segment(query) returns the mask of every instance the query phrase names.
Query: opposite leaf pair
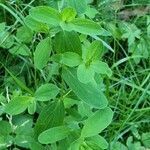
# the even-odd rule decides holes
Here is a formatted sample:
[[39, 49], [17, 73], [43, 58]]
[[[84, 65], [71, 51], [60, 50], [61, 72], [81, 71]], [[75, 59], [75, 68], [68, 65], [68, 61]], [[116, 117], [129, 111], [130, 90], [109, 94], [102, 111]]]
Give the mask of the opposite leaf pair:
[[28, 108], [28, 112], [31, 114], [34, 114], [36, 110], [36, 102], [39, 101], [47, 101], [55, 98], [59, 92], [59, 88], [55, 85], [51, 84], [43, 84], [45, 85], [41, 85], [35, 92], [34, 97], [32, 96], [17, 96], [13, 98], [12, 99], [4, 108], [4, 111], [9, 114], [11, 115], [15, 115], [19, 114], [23, 112]]

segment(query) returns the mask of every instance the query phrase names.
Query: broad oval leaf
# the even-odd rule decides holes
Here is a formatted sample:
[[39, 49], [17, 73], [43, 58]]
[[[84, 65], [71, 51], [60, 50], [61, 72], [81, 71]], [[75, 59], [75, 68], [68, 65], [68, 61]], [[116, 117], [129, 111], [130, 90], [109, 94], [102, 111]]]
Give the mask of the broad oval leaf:
[[47, 84], [42, 85], [36, 90], [35, 95], [35, 99], [39, 101], [47, 101], [51, 99], [54, 99], [57, 95], [59, 93], [59, 89], [56, 85], [47, 83]]
[[79, 81], [86, 84], [87, 83], [91, 82], [95, 79], [94, 78], [95, 73], [92, 67], [88, 66], [87, 66], [84, 64], [80, 64], [77, 69], [77, 76]]
[[48, 144], [53, 143], [57, 141], [61, 140], [65, 138], [69, 135], [70, 131], [68, 128], [69, 127], [63, 126], [57, 126], [59, 127], [54, 127], [47, 130], [41, 133], [38, 138], [39, 142], [43, 144]]
[[13, 99], [5, 106], [4, 111], [9, 114], [12, 115], [16, 115], [21, 113], [25, 111], [27, 107], [31, 104], [34, 99], [33, 97], [25, 96], [19, 96], [17, 97], [16, 97]]
[[79, 65], [82, 61], [81, 57], [76, 53], [72, 52], [66, 52], [62, 54], [57, 54], [53, 57], [53, 61], [54, 60], [59, 63], [63, 64], [70, 67], [74, 67]]
[[58, 101], [56, 101], [52, 102], [48, 105], [43, 108], [39, 116], [35, 125], [34, 132], [36, 138], [38, 138], [39, 134], [48, 129], [53, 127], [62, 125], [63, 123], [65, 111], [64, 109], [64, 105], [62, 101], [60, 100]]
[[74, 52], [80, 54], [82, 53], [81, 44], [78, 34], [73, 31], [70, 32], [66, 31], [62, 31], [58, 33], [57, 33], [54, 39], [54, 44], [53, 42], [54, 48], [57, 52], [58, 53], [63, 53], [69, 51]]
[[78, 97], [79, 98], [89, 105], [96, 108], [101, 109], [106, 107], [108, 103], [108, 102], [105, 96], [102, 91], [92, 85], [93, 84], [88, 83], [90, 84], [85, 84], [80, 82], [77, 77], [76, 69], [70, 69], [66, 68], [66, 70], [64, 67], [62, 76], [65, 81], [68, 85]]
[[83, 19], [78, 18], [74, 19], [74, 20], [70, 22], [72, 27], [72, 31], [73, 30], [83, 34], [90, 35], [101, 35], [101, 31], [102, 27], [95, 22], [87, 19]]
[[111, 122], [113, 117], [113, 111], [108, 107], [105, 108], [97, 111], [96, 110], [95, 114], [87, 119], [81, 133], [81, 137], [89, 137], [94, 136], [98, 134], [104, 130]]
[[29, 13], [30, 16], [34, 19], [40, 22], [49, 24], [50, 25], [59, 26], [59, 24], [61, 20], [61, 16], [57, 10], [47, 6], [37, 6], [39, 7], [32, 8]]
[[34, 64], [37, 69], [41, 69], [46, 66], [47, 62], [48, 62], [51, 51], [51, 43], [50, 45], [51, 41], [49, 37], [48, 38], [41, 40], [39, 44], [38, 44], [34, 53]]

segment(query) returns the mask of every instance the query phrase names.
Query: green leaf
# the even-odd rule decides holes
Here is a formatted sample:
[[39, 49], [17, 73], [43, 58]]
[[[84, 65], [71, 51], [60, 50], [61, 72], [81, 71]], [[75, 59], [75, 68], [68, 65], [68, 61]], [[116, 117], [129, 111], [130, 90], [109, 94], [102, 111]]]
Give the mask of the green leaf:
[[90, 35], [101, 35], [101, 29], [102, 29], [100, 25], [99, 25], [93, 21], [87, 19], [83, 19], [77, 18], [70, 22], [71, 24], [72, 30], [76, 31], [83, 34]]
[[79, 100], [74, 99], [66, 97], [63, 98], [64, 106], [66, 108], [70, 108], [74, 105], [76, 104], [77, 106], [79, 102]]
[[61, 101], [56, 101], [52, 102], [43, 108], [36, 122], [34, 130], [35, 137], [37, 138], [39, 134], [48, 129], [53, 127], [62, 125], [63, 123], [65, 110], [64, 109], [64, 105], [62, 101], [60, 100]]
[[32, 115], [33, 114], [36, 112], [36, 101], [34, 100], [28, 107], [28, 113]]
[[41, 146], [43, 145], [38, 142], [30, 142], [29, 145], [30, 145], [30, 149], [33, 150], [45, 150], [45, 147], [43, 146]]
[[115, 142], [114, 144], [112, 141], [111, 146], [111, 150], [128, 150], [128, 148], [126, 146], [119, 142]]
[[38, 138], [39, 142], [43, 144], [48, 144], [56, 142], [65, 138], [69, 135], [70, 131], [69, 131], [68, 127], [64, 126], [57, 126], [59, 127], [54, 127], [47, 130], [41, 133]]
[[116, 24], [113, 22], [108, 23], [110, 24], [106, 24], [106, 27], [107, 29], [110, 33], [110, 35], [111, 33], [113, 37], [120, 40], [122, 35], [120, 29], [121, 28], [118, 28]]
[[14, 140], [14, 144], [20, 147], [25, 148], [29, 148], [30, 144], [28, 144], [33, 142], [33, 139], [31, 135], [23, 135], [19, 134], [21, 135], [16, 135], [14, 139], [12, 140]]
[[96, 9], [97, 8], [93, 8], [89, 6], [88, 5], [86, 12], [85, 13], [88, 17], [92, 19], [93, 17], [94, 19], [95, 15], [99, 13]]
[[6, 26], [5, 22], [1, 22], [3, 23], [0, 23], [0, 32], [3, 32], [4, 31]]
[[30, 49], [24, 44], [19, 44], [21, 45], [17, 45], [15, 46], [10, 49], [9, 48], [9, 52], [15, 55], [19, 55], [28, 56], [31, 54]]
[[12, 35], [10, 35], [10, 33], [6, 31], [4, 31], [0, 33], [0, 47], [7, 49], [9, 49], [14, 43], [14, 36]]
[[12, 120], [13, 125], [15, 125], [16, 126], [15, 131], [16, 134], [25, 134], [26, 135], [30, 133], [33, 128], [32, 129], [33, 123], [33, 119], [32, 121], [33, 118], [31, 116], [22, 114], [21, 115], [13, 116], [13, 122]]
[[82, 101], [81, 100], [78, 104], [78, 113], [83, 117], [88, 117], [92, 115], [93, 113], [91, 107], [87, 104]]
[[10, 126], [9, 122], [5, 121], [0, 121], [0, 136], [5, 136], [9, 135], [12, 131], [11, 124]]
[[109, 45], [103, 40], [97, 36], [91, 36], [96, 40], [100, 40], [98, 41], [102, 42], [103, 46], [110, 50], [110, 51], [114, 52], [114, 51], [111, 47], [110, 45]]
[[87, 5], [86, 0], [67, 0], [67, 5], [74, 8], [74, 10], [75, 8], [78, 14], [82, 14], [85, 13], [86, 9], [87, 9]]
[[32, 95], [33, 94], [32, 90], [31, 90], [19, 79], [10, 71], [2, 64], [3, 65], [5, 69], [10, 75], [20, 88], [26, 91]]
[[85, 64], [82, 64], [78, 66], [77, 71], [77, 76], [79, 81], [86, 84], [87, 83], [92, 82], [94, 80], [94, 76], [95, 72], [94, 71], [90, 66], [86, 66]]
[[78, 97], [79, 98], [89, 105], [91, 106], [99, 109], [104, 108], [106, 107], [108, 103], [106, 98], [102, 91], [100, 90], [96, 87], [91, 84], [84, 84], [79, 81], [77, 77], [76, 70], [77, 69], [65, 69], [64, 67], [62, 76], [65, 81], [68, 85]]
[[142, 136], [142, 142], [146, 148], [150, 148], [150, 132], [146, 132], [148, 133], [143, 133]]
[[29, 105], [34, 99], [33, 97], [25, 96], [20, 96], [16, 97], [13, 99], [5, 106], [4, 111], [9, 114], [12, 115], [16, 115], [21, 113], [24, 112]]
[[68, 150], [76, 150], [80, 149], [81, 144], [83, 143], [83, 139], [78, 139], [76, 140], [70, 144], [70, 146]]
[[54, 99], [57, 95], [59, 93], [59, 89], [56, 85], [47, 83], [48, 84], [45, 84], [41, 86], [36, 90], [35, 95], [35, 99], [39, 101], [47, 101], [51, 99]]
[[39, 44], [37, 45], [34, 55], [34, 64], [37, 69], [41, 69], [46, 66], [47, 62], [48, 62], [51, 51], [51, 43], [50, 45], [51, 41], [49, 37], [48, 38], [41, 40]]
[[98, 135], [97, 136], [93, 136], [85, 139], [85, 140], [87, 144], [88, 145], [93, 148], [98, 149], [107, 149], [108, 147], [108, 143], [107, 142], [102, 136]]
[[48, 33], [49, 29], [49, 26], [47, 24], [43, 23], [40, 22], [35, 20], [29, 15], [26, 17], [25, 17], [24, 21], [26, 25], [27, 26], [33, 31], [37, 32]]
[[88, 63], [89, 61], [89, 63], [94, 60], [99, 60], [103, 52], [102, 49], [102, 43], [101, 42], [96, 40], [97, 41], [92, 42], [88, 48], [84, 51], [83, 52], [82, 56], [85, 63]]
[[54, 49], [58, 52], [56, 53], [61, 53], [69, 51], [79, 53], [77, 54], [81, 54], [82, 52], [81, 48], [81, 44], [78, 34], [73, 31], [71, 32], [66, 31], [62, 31], [58, 33], [55, 36], [53, 46], [54, 44]]
[[10, 145], [11, 144], [13, 140], [12, 136], [8, 135], [6, 136], [0, 136], [0, 149], [3, 150], [7, 150], [8, 149], [8, 145]]
[[79, 65], [82, 61], [81, 57], [76, 53], [72, 52], [64, 52], [66, 53], [54, 55], [53, 60], [54, 60], [59, 63], [63, 64], [70, 67], [74, 67]]
[[76, 14], [76, 13], [75, 9], [71, 8], [65, 8], [62, 12], [61, 14], [62, 18], [62, 19], [65, 23], [65, 20], [67, 22], [71, 21], [75, 18]]
[[125, 23], [124, 26], [125, 33], [123, 33], [122, 38], [127, 38], [128, 40], [128, 45], [131, 46], [134, 42], [136, 38], [140, 39], [141, 30], [137, 28], [135, 24], [130, 24], [132, 25]]
[[108, 65], [107, 64], [107, 63], [100, 61], [93, 61], [91, 64], [91, 66], [96, 73], [102, 74], [106, 74], [108, 77], [112, 76], [112, 72]]
[[104, 130], [111, 122], [113, 117], [113, 114], [112, 110], [108, 107], [105, 108], [97, 111], [96, 111], [94, 115], [93, 115], [87, 119], [81, 133], [81, 137], [89, 137], [94, 136], [98, 134]]
[[61, 16], [57, 10], [47, 6], [40, 6], [30, 9], [29, 14], [31, 17], [37, 21], [44, 23], [46, 23], [50, 25], [59, 26], [59, 24], [61, 20]]
[[17, 29], [17, 33], [16, 36], [19, 41], [24, 43], [28, 43], [32, 41], [33, 33], [31, 29], [25, 26], [21, 26], [21, 27]]

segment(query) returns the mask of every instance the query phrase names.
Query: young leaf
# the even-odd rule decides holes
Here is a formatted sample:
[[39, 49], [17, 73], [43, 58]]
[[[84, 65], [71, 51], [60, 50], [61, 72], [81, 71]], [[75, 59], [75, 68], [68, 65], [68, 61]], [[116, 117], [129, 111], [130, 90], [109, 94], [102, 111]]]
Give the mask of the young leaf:
[[56, 142], [65, 138], [69, 135], [70, 131], [69, 130], [66, 126], [57, 126], [59, 127], [54, 127], [47, 130], [41, 133], [38, 138], [39, 142], [43, 144], [48, 144]]
[[94, 136], [98, 134], [108, 126], [111, 122], [113, 117], [113, 113], [111, 109], [108, 107], [105, 108], [97, 111], [96, 111], [94, 115], [87, 119], [81, 133], [81, 137], [89, 137]]
[[65, 114], [64, 105], [63, 103], [60, 99], [59, 101], [55, 102], [57, 101], [52, 102], [48, 105], [43, 108], [36, 122], [34, 130], [35, 137], [37, 138], [39, 134], [48, 129], [56, 126], [62, 125], [64, 118], [64, 112]]
[[90, 35], [101, 35], [101, 26], [96, 23], [93, 21], [87, 19], [83, 19], [78, 18], [74, 19], [74, 20], [70, 22], [72, 27], [72, 30], [76, 31], [83, 34]]
[[68, 85], [78, 97], [79, 98], [89, 105], [96, 108], [101, 109], [106, 107], [108, 103], [106, 98], [102, 91], [90, 84], [84, 84], [79, 81], [77, 77], [76, 70], [77, 69], [65, 69], [64, 67], [62, 76], [65, 81]]
[[88, 62], [95, 60], [99, 60], [101, 56], [103, 51], [102, 50], [102, 45], [100, 41], [96, 40], [97, 41], [92, 42], [90, 46], [86, 49], [82, 55], [84, 56], [82, 56], [83, 58], [85, 63]]
[[61, 14], [63, 22], [64, 21], [65, 22], [66, 21], [67, 22], [72, 21], [75, 17], [76, 15], [76, 11], [72, 8], [65, 8], [62, 12]]
[[57, 33], [54, 39], [54, 44], [53, 42], [54, 48], [57, 52], [58, 53], [63, 53], [68, 51], [75, 52], [81, 55], [82, 51], [81, 48], [81, 44], [78, 34], [73, 31], [70, 32], [66, 31], [62, 31], [58, 33]]
[[86, 84], [87, 83], [92, 82], [94, 80], [94, 76], [95, 72], [94, 72], [93, 68], [89, 67], [91, 66], [87, 66], [84, 64], [82, 64], [78, 66], [77, 71], [77, 76], [79, 81]]
[[47, 62], [48, 62], [51, 51], [50, 39], [48, 36], [48, 38], [41, 40], [39, 44], [37, 45], [34, 55], [34, 64], [37, 69], [41, 69], [46, 66]]
[[5, 106], [4, 111], [9, 114], [12, 115], [16, 115], [21, 113], [24, 112], [29, 105], [34, 99], [33, 97], [25, 96], [20, 96], [16, 97], [13, 99]]
[[50, 25], [59, 26], [59, 24], [61, 20], [61, 16], [58, 11], [50, 7], [46, 6], [37, 6], [39, 7], [32, 8], [29, 13], [30, 16], [37, 21], [44, 23], [46, 23]]
[[81, 57], [76, 53], [72, 52], [64, 52], [66, 53], [56, 55], [53, 57], [53, 61], [54, 59], [55, 61], [70, 67], [74, 67], [79, 65], [82, 61]]
[[57, 95], [59, 93], [59, 89], [56, 85], [47, 83], [48, 84], [45, 84], [41, 86], [36, 90], [35, 95], [35, 99], [39, 101], [47, 101], [51, 99], [54, 99]]

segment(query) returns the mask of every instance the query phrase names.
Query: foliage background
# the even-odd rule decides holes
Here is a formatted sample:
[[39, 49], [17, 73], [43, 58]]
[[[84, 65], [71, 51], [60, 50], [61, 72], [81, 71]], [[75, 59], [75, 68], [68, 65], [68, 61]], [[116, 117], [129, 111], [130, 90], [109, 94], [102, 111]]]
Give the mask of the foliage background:
[[[64, 104], [58, 103], [53, 115], [57, 114], [59, 122], [63, 117], [63, 112], [65, 111], [65, 124], [70, 124], [71, 128], [77, 128], [77, 123], [81, 129], [85, 120], [91, 116], [91, 113], [96, 111], [85, 104], [81, 102], [75, 94], [67, 86], [71, 87], [67, 81], [66, 76], [62, 78], [62, 66], [76, 67], [80, 61], [77, 56], [69, 54], [70, 59], [61, 61], [57, 58], [49, 58], [48, 63], [39, 64], [35, 57], [35, 51], [38, 45], [44, 38], [48, 37], [47, 26], [40, 28], [40, 32], [36, 32], [29, 28], [25, 28], [21, 23], [25, 21], [25, 17], [29, 14], [31, 8], [42, 5], [51, 7], [57, 9], [62, 10], [65, 1], [51, 0], [50, 1], [42, 0], [23, 1], [19, 0], [0, 0], [0, 90], [0, 149], [44, 149], [61, 149], [63, 144], [65, 150], [70, 143], [62, 140], [58, 143], [43, 145], [38, 142], [33, 141], [32, 137], [33, 129], [39, 127], [34, 127], [41, 110], [48, 105], [47, 108], [51, 107], [50, 112], [52, 111], [54, 106], [49, 99], [61, 98], [65, 97]], [[101, 89], [105, 89], [103, 92], [108, 100], [109, 106], [114, 111], [112, 123], [106, 129], [102, 131], [100, 135], [106, 139], [108, 143], [107, 149], [117, 150], [138, 150], [150, 148], [150, 41], [150, 4], [149, 0], [94, 0], [86, 0], [87, 7], [85, 8], [80, 0], [76, 3], [79, 5], [75, 8], [79, 18], [86, 18], [97, 22], [103, 29], [103, 34], [98, 37], [106, 43], [100, 45], [101, 53], [97, 56], [101, 61], [107, 63], [112, 72], [111, 77], [108, 72], [96, 77]], [[56, 49], [64, 50], [61, 43], [63, 38], [58, 33], [56, 39], [53, 35], [57, 34], [57, 29], [51, 30], [52, 40], [52, 51], [51, 55], [55, 54]], [[79, 33], [80, 43], [87, 48], [94, 40], [93, 36], [85, 35]], [[101, 149], [88, 141], [92, 139], [86, 139], [87, 143], [82, 143], [80, 149]], [[43, 95], [39, 88], [44, 84], [46, 90], [54, 91], [53, 94]], [[77, 39], [73, 39], [74, 36], [68, 35], [72, 38], [68, 38], [73, 46], [76, 49], [81, 49], [80, 44], [73, 44]], [[80, 133], [80, 129], [72, 133], [71, 140], [76, 139]], [[68, 40], [66, 45], [64, 45], [65, 49], [71, 49]], [[41, 122], [45, 122], [48, 118], [44, 115]], [[18, 104], [21, 102], [16, 97], [21, 97], [24, 103]], [[48, 56], [43, 56], [42, 63], [46, 60]], [[15, 99], [15, 103], [11, 106], [11, 99]], [[31, 96], [33, 94], [37, 100], [36, 103]], [[64, 107], [65, 110], [56, 111]], [[57, 124], [57, 119], [55, 118], [54, 124]], [[46, 43], [40, 47], [46, 47]], [[111, 71], [106, 67], [103, 71], [107, 70]], [[76, 65], [71, 63], [77, 61]], [[34, 26], [36, 31], [38, 26]], [[68, 57], [60, 55], [59, 57]], [[83, 76], [86, 78], [86, 72]], [[66, 129], [62, 127], [61, 131]], [[86, 81], [90, 80], [88, 79], [89, 73]], [[111, 48], [114, 52], [110, 51]], [[74, 59], [76, 61], [70, 61]]]

